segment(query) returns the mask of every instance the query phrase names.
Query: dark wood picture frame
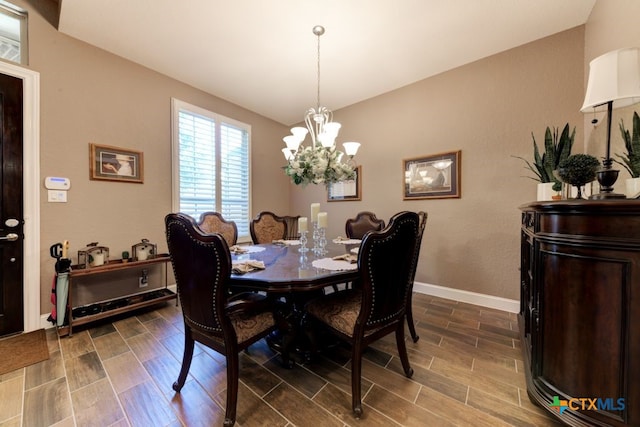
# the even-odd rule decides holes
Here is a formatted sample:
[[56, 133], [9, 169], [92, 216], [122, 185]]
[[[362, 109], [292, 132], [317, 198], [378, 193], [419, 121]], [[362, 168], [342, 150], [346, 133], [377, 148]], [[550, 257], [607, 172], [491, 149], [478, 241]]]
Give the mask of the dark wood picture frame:
[[143, 152], [113, 146], [101, 145], [89, 143], [90, 169], [90, 180], [100, 180], [139, 183], [143, 184], [144, 175]]
[[461, 198], [461, 150], [412, 158], [403, 160], [403, 200], [450, 198]]
[[329, 184], [327, 187], [327, 202], [342, 201], [357, 201], [361, 200], [362, 186], [362, 166], [356, 166], [356, 175], [355, 179], [336, 183]]

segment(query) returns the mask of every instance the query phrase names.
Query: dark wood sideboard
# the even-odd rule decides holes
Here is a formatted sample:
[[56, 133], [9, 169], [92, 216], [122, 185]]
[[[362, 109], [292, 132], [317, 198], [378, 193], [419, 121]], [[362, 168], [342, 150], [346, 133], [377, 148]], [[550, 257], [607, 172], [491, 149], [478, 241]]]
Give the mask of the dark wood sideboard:
[[528, 395], [530, 399], [551, 412], [566, 424], [577, 426], [640, 426], [640, 200], [591, 201], [587, 200], [565, 200], [563, 201], [530, 203], [522, 206], [521, 251], [521, 300], [519, 323], [525, 362]]

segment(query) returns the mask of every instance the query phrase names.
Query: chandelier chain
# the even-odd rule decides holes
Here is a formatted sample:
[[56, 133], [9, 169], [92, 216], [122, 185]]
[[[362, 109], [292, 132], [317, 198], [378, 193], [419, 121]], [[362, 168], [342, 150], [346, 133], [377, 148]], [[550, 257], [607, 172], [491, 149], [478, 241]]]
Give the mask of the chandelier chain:
[[317, 33], [317, 108], [319, 112], [319, 109], [321, 104], [320, 103], [320, 37], [323, 33]]

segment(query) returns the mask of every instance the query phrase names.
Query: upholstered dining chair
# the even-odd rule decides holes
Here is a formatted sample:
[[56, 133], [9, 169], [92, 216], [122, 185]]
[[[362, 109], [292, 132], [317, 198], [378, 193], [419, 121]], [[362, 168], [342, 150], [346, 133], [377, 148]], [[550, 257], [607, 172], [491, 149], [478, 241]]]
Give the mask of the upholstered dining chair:
[[288, 229], [286, 221], [281, 217], [269, 211], [262, 211], [250, 223], [250, 233], [254, 244], [268, 243], [286, 238]]
[[285, 239], [290, 240], [295, 240], [299, 239], [298, 223], [299, 215], [295, 216], [291, 216], [287, 215], [282, 217], [287, 224], [287, 231]]
[[360, 286], [356, 288], [329, 294], [311, 301], [305, 305], [305, 315], [310, 326], [318, 322], [327, 326], [330, 332], [351, 345], [351, 366], [352, 408], [357, 419], [362, 415], [361, 384], [362, 354], [366, 347], [371, 343], [390, 333], [395, 331], [396, 344], [405, 375], [410, 378], [414, 373], [410, 366], [404, 338], [404, 325], [411, 284], [411, 268], [414, 261], [419, 225], [418, 215], [413, 212], [402, 212], [393, 216], [385, 229], [366, 234], [361, 244], [358, 257], [358, 266], [360, 277]]
[[235, 422], [238, 391], [239, 365], [238, 353], [274, 330], [275, 324], [270, 305], [266, 298], [255, 293], [228, 296], [228, 288], [231, 269], [231, 258], [228, 246], [224, 238], [218, 233], [204, 234], [192, 218], [183, 214], [170, 214], [165, 217], [166, 237], [177, 287], [178, 296], [183, 314], [185, 339], [183, 360], [179, 376], [172, 388], [179, 393], [186, 382], [194, 350], [194, 343], [198, 342], [224, 355], [226, 359], [227, 383], [226, 407], [224, 425], [233, 426]]
[[355, 218], [350, 218], [345, 221], [345, 232], [348, 238], [357, 239], [362, 239], [367, 231], [379, 231], [383, 229], [385, 225], [384, 220], [377, 218], [374, 212], [362, 211], [357, 214]]
[[408, 295], [409, 299], [407, 303], [407, 310], [406, 315], [409, 331], [413, 342], [417, 342], [420, 339], [416, 332], [412, 311], [412, 300], [413, 286], [419, 260], [420, 248], [428, 216], [427, 212], [421, 211], [418, 212], [419, 222], [418, 234], [416, 242], [416, 247], [413, 264], [411, 268], [411, 286]]
[[222, 214], [215, 212], [206, 212], [201, 214], [198, 226], [204, 233], [218, 233], [222, 235], [229, 247], [234, 246], [237, 242], [238, 232], [236, 223], [233, 221], [228, 221], [223, 218]]

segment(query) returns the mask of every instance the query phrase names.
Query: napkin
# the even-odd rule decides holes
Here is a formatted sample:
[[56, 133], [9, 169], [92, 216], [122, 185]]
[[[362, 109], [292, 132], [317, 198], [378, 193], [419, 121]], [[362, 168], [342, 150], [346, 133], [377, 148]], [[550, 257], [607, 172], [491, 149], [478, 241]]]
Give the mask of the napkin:
[[243, 254], [248, 252], [248, 250], [243, 248], [242, 247], [237, 245], [234, 245], [229, 248], [231, 254]]
[[346, 261], [350, 263], [356, 263], [357, 261], [357, 255], [351, 254], [343, 254], [341, 255], [335, 256], [331, 259], [336, 260], [342, 260]]
[[339, 271], [340, 270], [356, 270], [358, 264], [343, 260], [334, 260], [331, 258], [323, 258], [321, 259], [317, 259], [312, 261], [312, 266], [316, 268]]
[[232, 273], [237, 274], [243, 274], [257, 270], [261, 270], [265, 269], [265, 265], [263, 261], [253, 260], [243, 260], [245, 261], [236, 262], [232, 263]]
[[340, 236], [336, 237], [338, 238], [333, 239], [333, 242], [337, 244], [346, 244], [344, 245], [351, 244], [355, 244], [359, 245], [361, 243], [361, 239], [352, 239]]
[[271, 242], [275, 245], [284, 246], [292, 246], [299, 245], [301, 241], [297, 240], [291, 240], [277, 239], [279, 240], [274, 240]]

